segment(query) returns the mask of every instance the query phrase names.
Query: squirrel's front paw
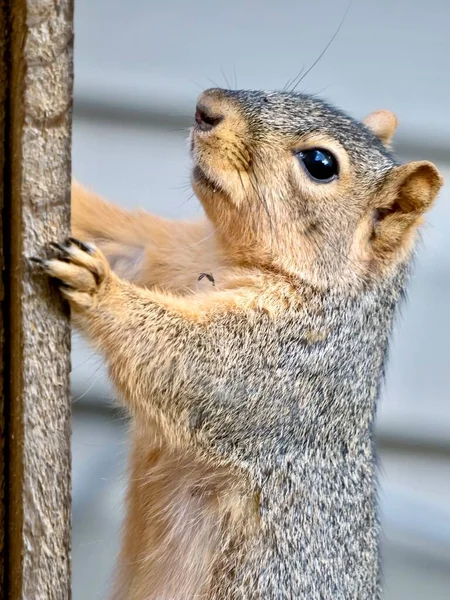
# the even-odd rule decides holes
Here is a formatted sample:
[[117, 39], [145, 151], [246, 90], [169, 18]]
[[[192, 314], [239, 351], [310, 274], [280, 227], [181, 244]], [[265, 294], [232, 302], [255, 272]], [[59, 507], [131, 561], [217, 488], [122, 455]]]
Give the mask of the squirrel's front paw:
[[70, 303], [75, 310], [85, 310], [93, 306], [97, 297], [111, 273], [107, 260], [101, 251], [94, 244], [87, 244], [71, 237], [62, 243], [51, 243], [52, 250], [57, 253], [55, 257], [45, 260], [34, 258], [30, 259], [40, 265], [51, 278], [55, 279], [62, 294]]

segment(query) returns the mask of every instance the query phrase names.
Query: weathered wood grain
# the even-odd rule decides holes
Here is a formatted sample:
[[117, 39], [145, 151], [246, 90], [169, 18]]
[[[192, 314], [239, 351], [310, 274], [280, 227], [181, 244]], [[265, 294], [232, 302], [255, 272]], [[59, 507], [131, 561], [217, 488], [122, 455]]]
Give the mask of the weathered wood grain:
[[29, 256], [42, 256], [48, 242], [68, 236], [70, 217], [70, 153], [71, 147], [73, 9], [71, 0], [10, 0], [3, 3], [3, 28], [7, 33], [8, 51], [4, 57], [8, 76], [8, 99], [3, 98], [2, 109], [6, 115], [6, 136], [3, 148], [5, 167], [3, 171], [4, 207], [3, 247], [6, 264], [3, 279], [6, 291], [3, 313], [9, 320], [3, 352], [5, 395], [7, 473], [6, 518], [7, 523], [5, 596], [13, 600], [64, 600], [70, 598], [70, 493], [70, 331], [68, 315], [57, 294], [29, 260]]
[[[3, 310], [5, 293], [3, 277], [4, 269], [4, 261], [3, 244], [0, 242], [0, 597], [2, 597], [1, 590], [4, 590], [5, 534], [6, 523], [5, 502], [6, 450], [5, 434], [6, 408], [4, 398], [3, 370], [4, 340], [4, 329]], [[6, 52], [7, 46], [6, 11], [5, 0], [0, 0], [0, 173], [4, 172], [5, 156], [5, 134], [7, 91], [7, 82], [8, 78]], [[2, 236], [3, 226], [4, 182], [0, 174], [0, 241]]]

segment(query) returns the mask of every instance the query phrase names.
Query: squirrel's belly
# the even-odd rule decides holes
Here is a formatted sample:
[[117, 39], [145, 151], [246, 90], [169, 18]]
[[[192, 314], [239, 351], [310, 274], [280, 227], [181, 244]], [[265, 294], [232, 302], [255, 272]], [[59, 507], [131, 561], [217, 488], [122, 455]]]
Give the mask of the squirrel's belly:
[[120, 600], [186, 600], [199, 597], [208, 598], [212, 589], [212, 579], [217, 577], [227, 540], [231, 511], [225, 507], [233, 505], [232, 511], [243, 502], [233, 498], [233, 484], [228, 479], [230, 475], [215, 470], [188, 452], [173, 452], [168, 449], [154, 446], [154, 436], [148, 432], [134, 436], [134, 442], [130, 463], [131, 470], [126, 503], [127, 511], [123, 532], [123, 539], [113, 599]]

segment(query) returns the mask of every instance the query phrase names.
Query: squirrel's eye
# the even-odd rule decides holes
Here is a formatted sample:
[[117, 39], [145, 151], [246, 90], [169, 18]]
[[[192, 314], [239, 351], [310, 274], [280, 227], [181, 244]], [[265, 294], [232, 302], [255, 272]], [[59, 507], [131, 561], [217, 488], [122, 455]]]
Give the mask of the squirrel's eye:
[[299, 160], [310, 176], [313, 180], [323, 183], [327, 183], [336, 178], [339, 172], [339, 167], [336, 159], [330, 152], [324, 149], [316, 148], [312, 149], [304, 150], [296, 153]]

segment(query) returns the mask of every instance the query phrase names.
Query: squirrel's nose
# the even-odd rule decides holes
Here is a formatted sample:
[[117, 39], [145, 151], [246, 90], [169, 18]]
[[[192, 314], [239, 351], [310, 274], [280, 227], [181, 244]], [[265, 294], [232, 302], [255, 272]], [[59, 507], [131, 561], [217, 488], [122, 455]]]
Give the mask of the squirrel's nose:
[[200, 130], [205, 132], [210, 131], [214, 128], [223, 120], [224, 116], [213, 111], [212, 107], [203, 102], [199, 102], [197, 105], [195, 115], [195, 119], [197, 126]]

